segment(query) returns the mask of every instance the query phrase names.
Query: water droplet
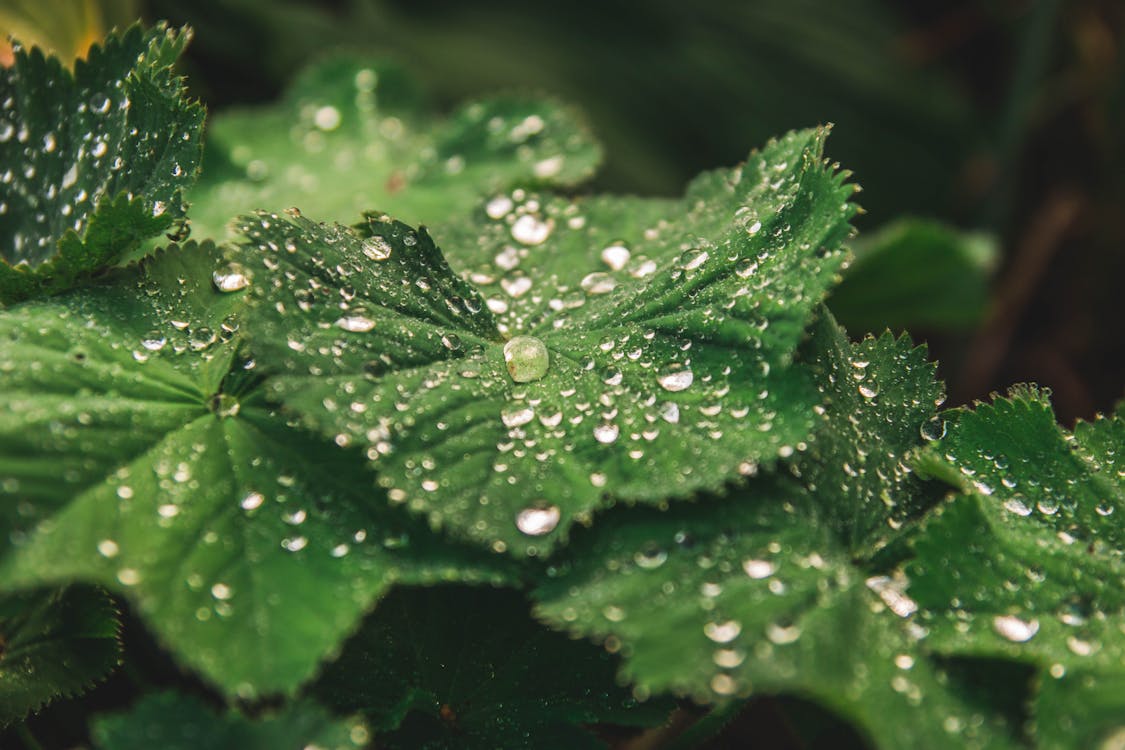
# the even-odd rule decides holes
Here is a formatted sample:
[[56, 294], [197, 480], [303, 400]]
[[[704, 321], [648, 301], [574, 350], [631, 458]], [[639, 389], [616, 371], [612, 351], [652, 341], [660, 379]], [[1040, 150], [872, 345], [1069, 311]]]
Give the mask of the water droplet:
[[343, 316], [335, 321], [336, 326], [346, 331], [358, 333], [367, 332], [373, 329], [376, 325], [375, 321], [361, 314], [356, 313]]
[[519, 427], [532, 421], [534, 417], [534, 413], [533, 409], [526, 407], [520, 408], [506, 409], [501, 412], [501, 419], [504, 425], [509, 428]]
[[1039, 622], [1035, 619], [1025, 621], [1012, 615], [994, 616], [992, 623], [994, 630], [1003, 637], [1012, 642], [1027, 642], [1039, 631]]
[[373, 261], [380, 262], [388, 260], [393, 255], [393, 248], [387, 240], [379, 236], [374, 236], [364, 240], [361, 245], [362, 251], [366, 257]]
[[550, 235], [554, 225], [552, 220], [543, 221], [531, 214], [525, 214], [515, 221], [510, 230], [512, 237], [522, 244], [529, 245], [539, 245], [546, 241]]
[[879, 392], [877, 385], [873, 383], [861, 383], [858, 387], [858, 391], [864, 398], [871, 399], [876, 397]]
[[630, 250], [623, 244], [619, 243], [615, 243], [603, 249], [600, 256], [602, 261], [610, 268], [615, 271], [623, 270], [630, 259], [631, 255]]
[[708, 622], [704, 627], [703, 631], [707, 638], [716, 643], [728, 643], [736, 638], [741, 633], [741, 625], [738, 621], [732, 620], [721, 623]]
[[679, 392], [685, 390], [691, 386], [694, 380], [694, 376], [692, 371], [679, 364], [671, 364], [659, 371], [657, 375], [657, 380], [661, 387], [670, 392]]
[[637, 566], [646, 569], [655, 569], [664, 564], [668, 558], [668, 553], [663, 549], [654, 545], [645, 547], [635, 553], [633, 559]]
[[314, 115], [314, 123], [319, 130], [328, 131], [336, 129], [340, 125], [341, 119], [341, 115], [338, 109], [333, 106], [324, 106], [317, 109]]
[[532, 507], [521, 510], [516, 517], [516, 526], [521, 532], [530, 536], [541, 536], [549, 533], [557, 527], [560, 519], [560, 511], [557, 506], [551, 505], [544, 507]]
[[601, 423], [593, 428], [593, 435], [598, 442], [604, 444], [610, 444], [616, 441], [619, 435], [620, 430], [618, 426], [612, 423]]
[[222, 601], [229, 600], [233, 594], [231, 587], [223, 583], [215, 583], [211, 588], [211, 593], [214, 598]]
[[595, 295], [608, 293], [618, 286], [615, 278], [607, 273], [601, 272], [594, 272], [585, 276], [580, 283], [581, 288], [588, 294]]
[[530, 382], [540, 379], [547, 373], [549, 365], [549, 353], [542, 341], [537, 338], [528, 336], [516, 336], [509, 340], [502, 349], [506, 365], [512, 379], [518, 383]]
[[749, 559], [743, 561], [743, 569], [750, 578], [755, 579], [762, 579], [771, 576], [776, 570], [776, 566], [771, 562], [767, 560]]
[[97, 547], [99, 554], [108, 559], [111, 559], [115, 557], [119, 554], [119, 545], [113, 540], [109, 539], [105, 539], [98, 542]]
[[1016, 496], [1006, 500], [1003, 504], [1004, 509], [1017, 515], [1025, 517], [1030, 515], [1032, 511], [1023, 501], [1021, 496]]
[[801, 634], [801, 629], [797, 624], [785, 625], [772, 623], [766, 627], [766, 637], [773, 643], [779, 645], [784, 645], [792, 643], [798, 640]]
[[252, 510], [256, 509], [262, 505], [264, 501], [264, 497], [261, 493], [255, 492], [249, 492], [240, 502], [240, 506], [245, 510]]
[[919, 431], [923, 440], [934, 441], [942, 439], [946, 433], [946, 422], [941, 416], [935, 416], [921, 424]]
[[215, 270], [212, 275], [212, 281], [214, 286], [218, 291], [226, 293], [239, 291], [248, 287], [250, 282], [246, 270], [238, 263], [229, 263], [223, 267]]
[[512, 200], [507, 195], [501, 195], [490, 200], [486, 206], [486, 214], [491, 218], [495, 220], [501, 219], [511, 211], [514, 205]]

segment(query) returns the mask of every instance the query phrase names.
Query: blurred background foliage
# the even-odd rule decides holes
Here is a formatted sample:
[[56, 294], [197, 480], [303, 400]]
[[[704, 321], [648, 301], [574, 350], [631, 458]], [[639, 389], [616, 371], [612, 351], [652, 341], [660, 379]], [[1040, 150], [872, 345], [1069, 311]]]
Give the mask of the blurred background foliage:
[[772, 135], [822, 122], [836, 123], [828, 153], [852, 171], [863, 188], [856, 268], [832, 303], [854, 335], [892, 326], [929, 343], [950, 385], [951, 404], [969, 401], [1020, 380], [1051, 386], [1064, 421], [1110, 408], [1125, 384], [1124, 304], [1119, 286], [1125, 277], [1125, 4], [1114, 0], [708, 0], [696, 2], [605, 0], [535, 3], [512, 0], [159, 0], [7, 0], [0, 12], [0, 30], [75, 55], [106, 29], [136, 15], [194, 26], [196, 36], [185, 63], [191, 89], [215, 112], [231, 105], [270, 101], [308, 61], [341, 48], [394, 59], [414, 72], [441, 106], [507, 89], [552, 93], [579, 106], [606, 148], [606, 163], [589, 189], [671, 196], [701, 170], [737, 163]]

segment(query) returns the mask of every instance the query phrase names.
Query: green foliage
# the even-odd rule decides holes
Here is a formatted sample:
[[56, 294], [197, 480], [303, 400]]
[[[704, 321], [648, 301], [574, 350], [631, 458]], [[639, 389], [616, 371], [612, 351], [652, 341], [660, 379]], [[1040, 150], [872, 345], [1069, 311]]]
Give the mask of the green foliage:
[[855, 257], [844, 280], [833, 292], [829, 305], [847, 329], [858, 331], [879, 331], [885, 328], [969, 329], [978, 324], [986, 311], [989, 276], [999, 261], [995, 238], [979, 233], [962, 233], [937, 222], [909, 219], [893, 223], [855, 244]]
[[567, 108], [549, 101], [513, 96], [469, 103], [443, 121], [428, 116], [415, 85], [399, 68], [374, 61], [340, 57], [306, 69], [278, 105], [220, 114], [208, 126], [205, 174], [191, 195], [193, 232], [196, 236], [222, 238], [233, 215], [280, 206], [297, 206], [317, 219], [352, 222], [364, 211], [376, 208], [413, 223], [433, 224], [474, 208], [483, 196], [521, 184], [572, 185], [590, 176], [602, 157], [599, 149]]
[[92, 588], [68, 587], [56, 590], [44, 590], [0, 595], [0, 726], [22, 718], [28, 711], [37, 709], [54, 698], [81, 693], [108, 674], [118, 664], [119, 652], [117, 612], [104, 592]]
[[[774, 460], [810, 431], [814, 394], [806, 371], [787, 367], [812, 308], [821, 300], [842, 261], [851, 190], [823, 163], [823, 131], [804, 131], [770, 144], [739, 169], [704, 175], [681, 202], [600, 199], [574, 202], [523, 195], [495, 197], [467, 227], [451, 231], [449, 263], [428, 234], [382, 216], [371, 216], [358, 232], [265, 213], [239, 223], [246, 241], [238, 259], [255, 274], [251, 350], [273, 374], [269, 393], [336, 440], [363, 446], [394, 501], [429, 517], [430, 523], [502, 550], [541, 554], [566, 539], [568, 528], [615, 499], [650, 503], [713, 488]], [[515, 336], [534, 338], [547, 367], [529, 383], [511, 376], [523, 356], [510, 350]]]
[[365, 746], [368, 733], [366, 726], [359, 720], [347, 721], [333, 717], [321, 708], [307, 702], [295, 702], [283, 710], [252, 719], [234, 711], [218, 714], [194, 696], [166, 692], [149, 695], [126, 713], [99, 717], [91, 730], [97, 750], [148, 750], [155, 747], [177, 750], [304, 750], [319, 748], [323, 750], [353, 750]]
[[524, 597], [511, 591], [442, 587], [398, 590], [387, 599], [346, 646], [339, 659], [320, 676], [313, 692], [332, 708], [366, 713], [377, 736], [378, 745], [387, 748], [493, 748], [498, 746], [537, 748], [593, 748], [605, 746], [577, 725], [604, 723], [649, 725], [661, 723], [671, 706], [659, 700], [641, 704], [614, 681], [614, 661], [604, 649], [565, 638], [530, 619]]
[[[1024, 386], [991, 404], [939, 413], [945, 393], [925, 350], [889, 333], [852, 342], [824, 303], [862, 314], [855, 296], [869, 296], [887, 319], [948, 326], [979, 310], [983, 241], [922, 224], [902, 225], [861, 250], [852, 285], [830, 298], [848, 264], [854, 189], [824, 157], [825, 128], [792, 132], [751, 153], [744, 165], [699, 176], [680, 199], [556, 195], [591, 171], [599, 152], [563, 106], [513, 97], [469, 105], [446, 121], [431, 121], [401, 72], [339, 57], [309, 70], [279, 106], [217, 118], [191, 218], [217, 240], [151, 249], [140, 243], [183, 215], [200, 117], [169, 68], [187, 37], [157, 30], [114, 36], [70, 77], [58, 62], [30, 52], [4, 75], [20, 100], [0, 174], [74, 170], [98, 195], [80, 233], [37, 228], [36, 207], [60, 199], [53, 182], [22, 182], [0, 225], [18, 250], [33, 232], [42, 253], [8, 275], [25, 281], [0, 321], [0, 723], [102, 679], [118, 659], [117, 608], [96, 585], [109, 589], [170, 656], [190, 694], [153, 691], [162, 682], [129, 664], [134, 708], [91, 724], [96, 747], [601, 747], [648, 728], [659, 745], [674, 703], [713, 711], [687, 738], [701, 739], [750, 700], [773, 695], [788, 709], [831, 713], [874, 747], [1069, 747], [1120, 739], [1123, 589], [1125, 410], [1062, 431], [1043, 392]], [[106, 178], [82, 119], [64, 120], [79, 92], [116, 79], [132, 104], [108, 110], [122, 163]], [[880, 298], [880, 275], [899, 264], [940, 269]], [[61, 122], [54, 151], [24, 147]], [[942, 296], [956, 277], [979, 283], [963, 295]], [[950, 301], [935, 311], [915, 303], [928, 295]], [[239, 707], [216, 713], [197, 696]], [[169, 179], [165, 157], [185, 168]]]
[[184, 215], [183, 190], [194, 180], [199, 162], [203, 108], [184, 97], [182, 81], [171, 69], [191, 35], [186, 29], [178, 32], [159, 26], [147, 31], [135, 25], [123, 34], [113, 34], [69, 71], [58, 58], [47, 57], [38, 49], [17, 51], [13, 66], [0, 70], [0, 177], [5, 188], [0, 205], [0, 304], [72, 287], [75, 279], [112, 264], [146, 239], [165, 231]]

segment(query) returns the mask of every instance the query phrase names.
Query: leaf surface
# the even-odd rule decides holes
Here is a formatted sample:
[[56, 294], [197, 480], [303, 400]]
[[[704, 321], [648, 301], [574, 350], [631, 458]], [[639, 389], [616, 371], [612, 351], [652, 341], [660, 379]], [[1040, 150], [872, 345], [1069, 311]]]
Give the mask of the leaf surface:
[[92, 736], [97, 750], [149, 750], [157, 746], [169, 750], [307, 750], [314, 747], [322, 750], [352, 750], [363, 747], [368, 733], [362, 722], [333, 717], [321, 708], [307, 701], [294, 702], [281, 710], [252, 719], [235, 711], [218, 714], [194, 696], [165, 692], [148, 695], [126, 712], [98, 717], [92, 722]]
[[0, 726], [19, 719], [53, 699], [79, 694], [104, 677], [117, 665], [120, 651], [117, 613], [108, 596], [97, 588], [69, 587], [64, 589], [35, 591], [0, 595]]
[[489, 194], [528, 184], [574, 185], [590, 176], [601, 159], [601, 152], [575, 114], [566, 107], [549, 100], [520, 96], [506, 96], [467, 104], [442, 121], [428, 115], [415, 85], [399, 68], [374, 61], [340, 57], [307, 68], [277, 105], [219, 113], [208, 126], [207, 170], [191, 196], [193, 230], [198, 237], [226, 238], [228, 225], [236, 215], [274, 206], [296, 206], [317, 218], [352, 223], [366, 210], [377, 208], [414, 223], [436, 224], [467, 211]]
[[578, 202], [527, 196], [519, 207], [509, 197], [482, 209], [475, 222], [450, 230], [448, 262], [426, 232], [377, 215], [355, 231], [311, 222], [297, 215], [261, 214], [241, 220], [242, 262], [262, 279], [252, 313], [252, 351], [271, 370], [270, 393], [310, 424], [341, 443], [362, 446], [395, 501], [493, 549], [541, 554], [566, 537], [568, 527], [616, 499], [651, 503], [718, 487], [786, 453], [812, 429], [816, 395], [806, 368], [789, 365], [810, 314], [825, 294], [844, 257], [852, 188], [822, 162], [823, 131], [803, 131], [773, 142], [740, 168], [701, 176], [680, 202], [601, 198]]
[[92, 48], [87, 58], [76, 62], [73, 73], [57, 58], [44, 56], [40, 50], [18, 51], [13, 66], [0, 70], [0, 181], [5, 186], [0, 204], [0, 302], [6, 303], [70, 287], [76, 278], [117, 262], [145, 240], [166, 230], [184, 214], [183, 192], [197, 176], [204, 109], [184, 96], [182, 81], [171, 69], [190, 37], [190, 30], [174, 31], [160, 25], [144, 31], [138, 24]]
[[606, 651], [544, 628], [529, 617], [525, 598], [515, 591], [462, 587], [442, 587], [423, 589], [400, 589], [391, 594], [345, 647], [339, 659], [325, 670], [313, 689], [318, 698], [337, 710], [363, 713], [371, 720], [380, 748], [585, 748], [606, 747], [580, 726], [601, 723], [647, 726], [663, 722], [672, 708], [666, 701], [641, 704], [615, 682], [615, 661]]
[[949, 413], [948, 435], [916, 461], [919, 470], [945, 479], [966, 492], [951, 499], [926, 519], [912, 540], [915, 557], [904, 566], [911, 595], [923, 610], [930, 648], [952, 654], [1007, 657], [1055, 669], [1119, 669], [1125, 654], [1125, 639], [1119, 625], [1125, 615], [1125, 568], [1121, 560], [1125, 531], [1125, 495], [1119, 456], [1125, 455], [1125, 427], [1120, 406], [1116, 414], [1078, 423], [1072, 435], [1058, 428], [1046, 392], [1018, 386], [1006, 398]]
[[246, 695], [295, 689], [394, 581], [496, 580], [505, 574], [485, 555], [436, 538], [426, 528], [388, 505], [358, 456], [292, 427], [265, 405], [257, 373], [237, 354], [239, 315], [246, 279], [236, 267], [219, 265], [213, 245], [169, 249], [138, 267], [119, 271], [96, 287], [43, 301], [15, 306], [0, 316], [0, 364], [7, 386], [0, 398], [0, 467], [8, 552], [0, 570], [6, 589], [73, 580], [100, 582], [127, 595], [150, 628], [181, 660], [227, 691]]

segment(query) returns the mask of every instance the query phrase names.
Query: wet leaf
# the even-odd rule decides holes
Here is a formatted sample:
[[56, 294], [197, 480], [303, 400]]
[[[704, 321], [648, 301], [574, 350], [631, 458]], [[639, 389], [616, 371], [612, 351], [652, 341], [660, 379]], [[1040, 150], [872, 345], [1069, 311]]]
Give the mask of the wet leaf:
[[606, 747], [580, 725], [605, 724], [649, 726], [664, 722], [672, 707], [666, 700], [640, 703], [615, 682], [615, 659], [599, 648], [546, 629], [530, 618], [526, 601], [517, 591], [461, 587], [395, 590], [345, 646], [338, 660], [323, 672], [312, 692], [333, 709], [366, 714], [377, 733], [377, 745], [384, 748], [591, 748]]
[[98, 717], [92, 722], [92, 736], [97, 750], [148, 750], [157, 747], [169, 750], [299, 750], [355, 750], [366, 745], [368, 731], [362, 722], [334, 717], [321, 708], [307, 701], [293, 703], [278, 711], [251, 718], [234, 711], [219, 714], [194, 696], [165, 692], [146, 696], [126, 712]]
[[56, 590], [45, 590], [0, 595], [0, 726], [22, 718], [55, 698], [77, 695], [108, 675], [118, 662], [119, 652], [117, 612], [104, 592], [92, 588], [70, 587]]
[[674, 692], [704, 703], [723, 703], [752, 695], [785, 694], [811, 699], [851, 722], [878, 747], [989, 747], [1006, 745], [1003, 724], [946, 687], [944, 675], [917, 649], [911, 603], [888, 577], [870, 576], [851, 564], [847, 550], [834, 535], [818, 500], [788, 481], [763, 477], [727, 499], [677, 505], [665, 512], [642, 508], [609, 512], [592, 530], [576, 535], [564, 554], [553, 561], [554, 575], [535, 590], [536, 616], [575, 635], [590, 638], [623, 656], [622, 676], [644, 693]]
[[111, 35], [70, 71], [65, 63], [36, 49], [18, 52], [13, 67], [0, 69], [0, 184], [4, 185], [0, 208], [0, 304], [69, 288], [76, 278], [113, 264], [138, 246], [141, 241], [165, 231], [184, 213], [182, 194], [197, 174], [204, 109], [185, 98], [181, 79], [171, 69], [190, 37], [190, 30], [173, 31], [161, 25], [145, 31], [139, 25]]
[[[396, 503], [496, 550], [541, 554], [566, 538], [568, 527], [615, 500], [658, 503], [724, 484], [790, 453], [813, 427], [816, 394], [806, 367], [788, 366], [813, 309], [821, 301], [844, 257], [852, 188], [822, 162], [823, 131], [803, 131], [772, 143], [741, 167], [700, 177], [682, 202], [600, 198], [572, 203], [564, 199], [502, 196], [484, 208], [472, 224], [450, 229], [450, 267], [427, 233], [376, 215], [355, 232], [290, 215], [260, 214], [240, 223], [245, 242], [239, 259], [259, 277], [251, 322], [253, 352], [274, 373], [268, 392], [338, 443], [362, 446]], [[508, 261], [529, 253], [526, 268]]]
[[138, 267], [121, 270], [91, 288], [47, 300], [14, 306], [0, 316], [0, 366], [6, 385], [0, 396], [0, 527], [7, 554], [0, 566], [0, 580], [7, 589], [73, 580], [100, 582], [126, 595], [156, 635], [183, 664], [198, 670], [225, 691], [246, 695], [295, 689], [394, 581], [496, 580], [501, 571], [481, 554], [438, 539], [400, 511], [389, 508], [358, 457], [292, 427], [265, 405], [257, 371], [237, 353], [240, 306], [249, 277], [230, 265], [217, 266], [214, 246], [191, 246], [166, 250]]
[[443, 121], [430, 117], [414, 84], [399, 68], [369, 60], [338, 57], [305, 70], [278, 105], [218, 114], [208, 126], [207, 171], [191, 195], [193, 231], [197, 237], [224, 237], [234, 216], [263, 208], [295, 205], [317, 218], [351, 223], [373, 206], [414, 223], [437, 224], [470, 209], [489, 193], [527, 184], [573, 185], [589, 177], [602, 158], [600, 150], [572, 110], [548, 99], [507, 96], [467, 104]]
[[845, 332], [824, 309], [800, 355], [812, 364], [822, 397], [819, 424], [807, 449], [793, 459], [791, 470], [820, 501], [827, 521], [853, 553], [863, 557], [884, 544], [906, 520], [913, 518], [937, 499], [934, 492], [927, 492], [906, 465], [907, 454], [927, 442], [941, 437], [945, 423], [937, 414], [937, 406], [944, 401], [944, 388], [936, 379], [936, 366], [927, 360], [926, 347], [915, 347], [907, 336], [895, 337], [889, 333], [852, 343]]
[[1125, 427], [1120, 406], [1117, 414], [1079, 423], [1071, 435], [1058, 428], [1046, 392], [1018, 386], [1007, 396], [969, 410], [950, 411], [948, 434], [917, 461], [918, 470], [943, 478], [963, 490], [927, 518], [912, 541], [915, 557], [905, 566], [910, 595], [918, 601], [928, 631], [927, 646], [943, 653], [983, 656], [1003, 656], [1033, 663], [1051, 671], [1119, 668], [1125, 658], [1125, 638], [1119, 625], [1125, 613], [1125, 564], [1121, 561], [1125, 532], [1125, 498], [1120, 461], [1125, 452]]
[[828, 304], [845, 327], [854, 332], [911, 329], [966, 330], [978, 324], [986, 311], [989, 295], [989, 280], [999, 261], [999, 250], [995, 238], [986, 234], [960, 231], [938, 222], [918, 219], [905, 219], [894, 222], [869, 236], [865, 236], [854, 244], [855, 258], [842, 282], [833, 292]]

